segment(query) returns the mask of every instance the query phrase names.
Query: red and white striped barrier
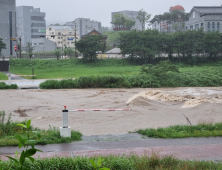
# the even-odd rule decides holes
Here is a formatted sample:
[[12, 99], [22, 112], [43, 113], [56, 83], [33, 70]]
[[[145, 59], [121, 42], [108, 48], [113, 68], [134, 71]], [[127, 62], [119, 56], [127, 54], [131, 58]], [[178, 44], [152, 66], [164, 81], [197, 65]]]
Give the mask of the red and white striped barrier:
[[75, 109], [73, 110], [68, 110], [68, 112], [80, 112], [93, 111], [130, 111], [130, 109]]
[[68, 112], [80, 112], [95, 111], [131, 111], [131, 109], [78, 109], [68, 110], [67, 111], [66, 106], [64, 106], [64, 110], [62, 110], [63, 116], [63, 125], [64, 126], [60, 127], [60, 136], [67, 137], [71, 137], [71, 128], [72, 127], [68, 126]]
[[12, 75], [8, 74], [8, 80], [11, 85], [11, 77], [24, 76], [28, 76], [32, 77], [37, 75]]

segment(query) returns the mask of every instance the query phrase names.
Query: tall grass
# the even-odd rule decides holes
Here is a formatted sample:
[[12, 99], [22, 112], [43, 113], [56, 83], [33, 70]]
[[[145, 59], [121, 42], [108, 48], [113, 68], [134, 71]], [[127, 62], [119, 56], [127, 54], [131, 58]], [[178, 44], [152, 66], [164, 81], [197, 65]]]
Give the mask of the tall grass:
[[[6, 115], [4, 111], [0, 111], [0, 146], [16, 146], [18, 145], [18, 141], [14, 138], [14, 135], [18, 133], [18, 134], [22, 135], [22, 137], [26, 138], [27, 136], [22, 133], [23, 128], [19, 126], [16, 125], [21, 123], [25, 125], [25, 121], [21, 122], [15, 122], [11, 121], [11, 113], [6, 119]], [[80, 132], [72, 130], [71, 133], [71, 138], [65, 138], [60, 136], [60, 132], [58, 128], [52, 127], [50, 126], [48, 130], [44, 130], [37, 128], [31, 127], [31, 130], [34, 131], [39, 131], [42, 137], [39, 140], [37, 137], [34, 133], [30, 135], [30, 140], [35, 140], [35, 144], [41, 144], [39, 145], [58, 143], [68, 143], [74, 141], [81, 140], [81, 138], [82, 134]]]
[[198, 123], [200, 124], [194, 126], [182, 125], [171, 126], [166, 128], [159, 128], [155, 129], [151, 128], [145, 129], [140, 129], [135, 132], [137, 132], [141, 134], [149, 137], [160, 138], [177, 138], [196, 137], [210, 137], [210, 136], [214, 137], [218, 136], [222, 136], [222, 123], [216, 123], [214, 124], [211, 122], [202, 121]]
[[[185, 161], [177, 159], [171, 156], [160, 156], [152, 152], [150, 155], [147, 154], [143, 156], [139, 156], [131, 154], [130, 156], [112, 156], [100, 157], [103, 159], [102, 163], [102, 167], [106, 167], [115, 170], [161, 170], [165, 169], [170, 170], [204, 170], [213, 169], [217, 170], [222, 169], [222, 163], [215, 163], [211, 161]], [[93, 165], [90, 163], [89, 158], [85, 157], [67, 158], [63, 157], [63, 158], [39, 159], [32, 163], [27, 161], [26, 164], [28, 169], [31, 170], [41, 169], [42, 170], [56, 169], [63, 170], [93, 170]], [[2, 167], [2, 170], [12, 170], [10, 169], [16, 170], [18, 169], [16, 165], [12, 162], [6, 162], [0, 161], [0, 167]], [[93, 157], [92, 160], [98, 160], [98, 157]]]

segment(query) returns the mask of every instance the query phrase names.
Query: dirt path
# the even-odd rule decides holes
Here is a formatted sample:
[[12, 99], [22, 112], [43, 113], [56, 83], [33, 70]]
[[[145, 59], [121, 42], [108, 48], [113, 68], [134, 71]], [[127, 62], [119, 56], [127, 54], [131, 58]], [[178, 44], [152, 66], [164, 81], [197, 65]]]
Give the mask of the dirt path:
[[64, 90], [6, 90], [0, 91], [0, 110], [5, 111], [7, 114], [12, 113], [12, 120], [17, 120], [32, 119], [33, 125], [40, 128], [49, 128], [49, 125], [57, 127], [62, 126], [62, 108], [66, 105], [68, 109], [92, 109], [131, 108], [132, 112], [71, 112], [69, 115], [69, 123], [72, 129], [78, 130], [86, 135], [124, 134], [137, 129], [151, 127], [156, 128], [179, 124], [187, 124], [187, 121], [183, 114], [188, 117], [192, 124], [196, 124], [200, 121], [211, 121], [218, 122], [222, 121], [222, 96], [222, 87], [214, 87], [212, 88], [178, 88], [144, 89], [86, 89]]

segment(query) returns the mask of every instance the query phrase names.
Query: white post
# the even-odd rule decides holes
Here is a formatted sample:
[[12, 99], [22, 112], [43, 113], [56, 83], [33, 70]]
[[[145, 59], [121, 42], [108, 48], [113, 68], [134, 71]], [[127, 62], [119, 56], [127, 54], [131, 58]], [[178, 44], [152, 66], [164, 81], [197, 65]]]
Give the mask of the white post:
[[11, 75], [9, 73], [8, 78], [9, 84], [11, 84]]
[[72, 127], [68, 126], [68, 110], [66, 110], [66, 106], [64, 106], [64, 110], [62, 111], [63, 115], [63, 125], [64, 126], [60, 127], [60, 136], [63, 137], [71, 137], [71, 128]]

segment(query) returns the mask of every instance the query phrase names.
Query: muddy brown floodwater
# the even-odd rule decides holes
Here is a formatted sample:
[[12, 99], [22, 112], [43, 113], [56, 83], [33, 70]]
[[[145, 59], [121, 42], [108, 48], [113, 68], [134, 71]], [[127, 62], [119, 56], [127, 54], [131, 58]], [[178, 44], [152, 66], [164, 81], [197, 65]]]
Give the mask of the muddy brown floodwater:
[[78, 130], [86, 135], [126, 134], [130, 131], [134, 131], [140, 128], [150, 128], [165, 127], [171, 125], [184, 125], [188, 124], [187, 120], [185, 116], [189, 119], [192, 124], [196, 124], [201, 121], [205, 121], [222, 122], [222, 87], [198, 87], [196, 88], [172, 88], [150, 89], [146, 88], [126, 89], [83, 89], [61, 90], [4, 90], [0, 91], [0, 111], [5, 111], [7, 114], [12, 113], [12, 120], [17, 121], [28, 119], [32, 119], [32, 124], [36, 127], [48, 129], [50, 125], [56, 127], [62, 126], [62, 111], [65, 105], [69, 110], [76, 109], [108, 109], [129, 108], [133, 111], [127, 112], [108, 112], [104, 111], [92, 112], [69, 112], [69, 124], [72, 129]]

